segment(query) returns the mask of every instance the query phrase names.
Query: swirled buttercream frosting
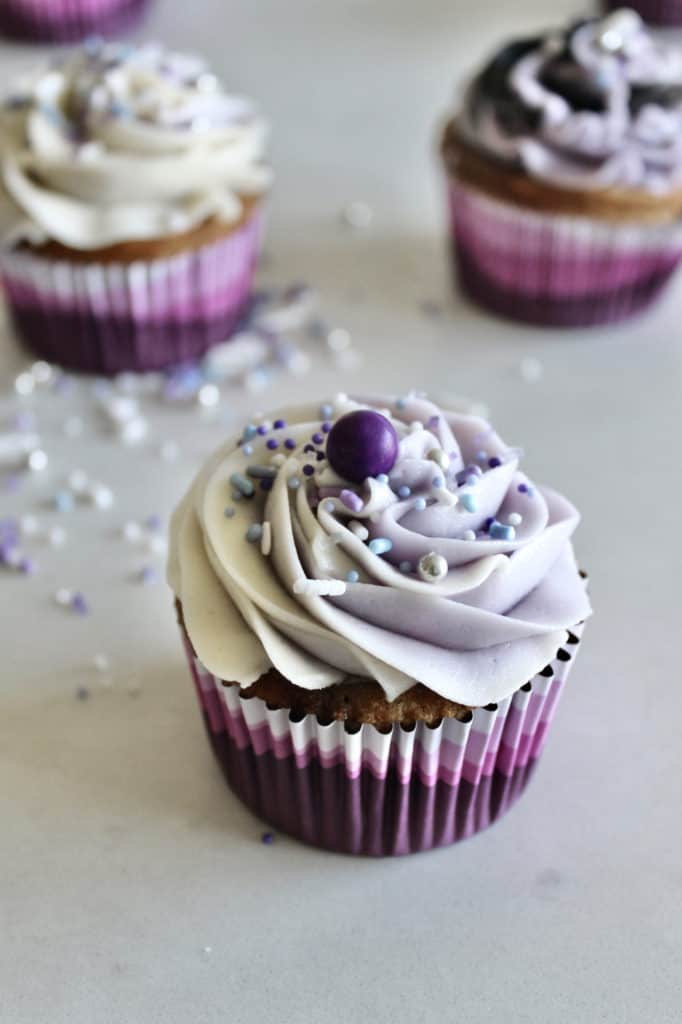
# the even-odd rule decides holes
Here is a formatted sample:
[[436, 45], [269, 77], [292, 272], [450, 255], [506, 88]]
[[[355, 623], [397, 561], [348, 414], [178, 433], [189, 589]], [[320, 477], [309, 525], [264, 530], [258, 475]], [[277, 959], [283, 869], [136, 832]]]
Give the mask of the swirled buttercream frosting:
[[493, 156], [520, 166], [531, 176], [558, 186], [583, 189], [626, 188], [664, 194], [682, 185], [682, 51], [654, 39], [635, 12], [621, 9], [604, 19], [577, 22], [565, 30], [514, 41], [500, 50], [470, 85], [457, 126], [463, 138]]
[[89, 250], [121, 242], [159, 238], [188, 231], [214, 216], [228, 223], [239, 221], [244, 196], [262, 194], [271, 176], [264, 162], [266, 125], [247, 99], [227, 93], [201, 59], [170, 52], [155, 44], [141, 46], [95, 43], [19, 81], [0, 108], [0, 151], [2, 174], [0, 193], [0, 228], [6, 236], [56, 241], [74, 249]]
[[554, 491], [534, 484], [520, 469], [521, 451], [507, 446], [484, 419], [446, 411], [421, 397], [352, 399], [339, 395], [333, 402], [285, 411], [272, 420], [247, 424], [242, 434], [210, 457], [177, 509], [172, 522], [168, 579], [181, 605], [185, 626], [198, 657], [214, 675], [247, 687], [272, 667], [301, 688], [318, 689], [348, 679], [376, 679], [390, 702], [419, 682], [449, 700], [475, 707], [505, 698], [552, 661], [571, 627], [591, 613], [585, 588], [575, 563], [571, 538], [580, 518], [574, 506]]

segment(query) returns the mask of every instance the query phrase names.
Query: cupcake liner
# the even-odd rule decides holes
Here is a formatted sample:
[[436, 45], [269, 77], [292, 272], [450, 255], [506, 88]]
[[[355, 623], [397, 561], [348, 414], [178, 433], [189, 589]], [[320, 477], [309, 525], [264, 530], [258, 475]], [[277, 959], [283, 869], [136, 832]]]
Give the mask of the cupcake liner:
[[[664, 26], [677, 26], [682, 25], [682, 0], [628, 0], [628, 6], [636, 11], [649, 24]], [[604, 7], [605, 11], [612, 11], [621, 8], [624, 4], [619, 0], [605, 0]]]
[[77, 42], [94, 33], [109, 36], [120, 34], [132, 28], [140, 19], [149, 5], [150, 0], [48, 0], [4, 0], [0, 5], [0, 34], [16, 39], [40, 42]]
[[576, 628], [554, 662], [507, 700], [470, 712], [467, 721], [446, 718], [435, 728], [420, 722], [407, 728], [397, 724], [384, 732], [372, 725], [351, 726], [343, 722], [322, 723], [314, 716], [297, 717], [285, 709], [271, 707], [258, 697], [246, 698], [238, 686], [226, 684], [211, 674], [197, 658], [182, 625], [183, 641], [210, 742], [230, 786], [248, 807], [269, 824], [310, 844], [339, 852], [380, 856], [409, 854], [451, 844], [483, 830], [503, 814], [524, 791], [544, 746], [547, 732], [577, 648], [583, 627]]
[[679, 224], [660, 226], [621, 224], [576, 217], [538, 213], [491, 197], [451, 179], [449, 191], [453, 260], [461, 287], [472, 299], [485, 308], [506, 317], [531, 323], [559, 326], [585, 326], [618, 322], [646, 309], [657, 298], [682, 259], [682, 231]]
[[78, 263], [44, 258], [28, 249], [13, 249], [0, 254], [0, 274], [17, 334], [39, 357], [73, 370], [102, 374], [159, 369], [198, 358], [212, 345], [224, 341], [235, 330], [247, 307], [258, 254], [262, 213], [256, 210], [244, 225], [216, 242], [168, 258], [127, 264]]

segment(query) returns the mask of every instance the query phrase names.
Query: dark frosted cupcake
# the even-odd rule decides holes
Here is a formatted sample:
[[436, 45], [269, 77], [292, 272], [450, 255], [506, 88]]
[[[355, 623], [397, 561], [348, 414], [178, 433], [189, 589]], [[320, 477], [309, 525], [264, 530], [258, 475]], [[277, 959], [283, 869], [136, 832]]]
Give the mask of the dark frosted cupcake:
[[110, 35], [122, 33], [136, 25], [149, 6], [151, 0], [2, 0], [0, 7], [0, 34], [20, 40], [63, 43], [79, 41], [92, 34]]
[[[629, 7], [639, 13], [644, 20], [653, 25], [672, 27], [682, 25], [682, 0], [630, 0]], [[611, 11], [620, 10], [621, 6], [617, 0], [605, 0], [605, 9]]]
[[271, 420], [255, 421], [209, 460], [174, 515], [169, 572], [188, 659], [212, 746], [234, 791], [265, 821], [310, 843], [339, 851], [380, 855], [409, 853], [451, 843], [481, 830], [499, 817], [523, 790], [540, 755], [554, 710], [574, 659], [589, 604], [570, 544], [579, 514], [563, 497], [530, 481], [519, 469], [519, 456], [481, 419], [447, 412], [421, 398], [352, 400], [340, 395], [331, 403], [288, 411]]
[[645, 309], [658, 297], [682, 258], [682, 51], [667, 48], [650, 38], [634, 11], [618, 11], [606, 19], [577, 22], [567, 29], [513, 42], [501, 49], [470, 85], [460, 113], [448, 123], [441, 148], [448, 174], [454, 261], [462, 288], [484, 307], [511, 318], [552, 325], [591, 325], [619, 320]]
[[168, 52], [155, 44], [140, 47], [94, 42], [17, 85], [0, 110], [0, 158], [3, 174], [0, 189], [0, 271], [15, 328], [24, 342], [42, 358], [76, 370], [105, 374], [128, 370], [153, 370], [196, 359], [235, 330], [248, 306], [260, 240], [264, 200], [271, 174], [264, 164], [266, 127], [249, 101], [226, 92], [199, 58]]

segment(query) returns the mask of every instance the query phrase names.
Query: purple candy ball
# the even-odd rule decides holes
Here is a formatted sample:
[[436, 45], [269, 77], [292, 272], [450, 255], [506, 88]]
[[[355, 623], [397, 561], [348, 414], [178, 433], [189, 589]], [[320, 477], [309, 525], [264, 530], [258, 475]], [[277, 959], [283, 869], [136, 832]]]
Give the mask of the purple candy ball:
[[358, 410], [342, 417], [334, 424], [328, 436], [327, 457], [334, 471], [347, 480], [361, 484], [366, 478], [389, 473], [397, 460], [399, 447], [398, 436], [391, 422], [380, 413], [370, 410]]

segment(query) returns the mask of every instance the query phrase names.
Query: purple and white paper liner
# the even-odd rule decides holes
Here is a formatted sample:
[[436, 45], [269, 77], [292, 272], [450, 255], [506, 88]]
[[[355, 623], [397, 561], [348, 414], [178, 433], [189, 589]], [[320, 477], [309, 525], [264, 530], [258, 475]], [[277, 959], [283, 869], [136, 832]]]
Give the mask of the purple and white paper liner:
[[77, 371], [101, 374], [154, 370], [197, 359], [212, 345], [226, 340], [236, 329], [248, 303], [258, 256], [262, 214], [258, 209], [241, 227], [220, 240], [166, 259], [124, 264], [78, 263], [44, 258], [26, 249], [12, 249], [0, 253], [0, 275], [15, 328], [22, 340], [43, 359]]
[[605, 11], [614, 11], [624, 6], [628, 6], [639, 13], [643, 20], [653, 25], [666, 26], [677, 26], [682, 25], [682, 0], [629, 0], [625, 5], [619, 0], [605, 0], [604, 7]]
[[623, 225], [595, 219], [538, 213], [494, 198], [451, 179], [449, 190], [453, 260], [461, 288], [480, 305], [507, 318], [552, 326], [585, 326], [617, 322], [647, 309], [657, 298], [682, 260], [682, 229], [679, 224], [667, 226]]
[[285, 709], [273, 709], [258, 697], [245, 698], [237, 685], [226, 685], [208, 671], [196, 657], [186, 632], [182, 630], [184, 645], [210, 742], [231, 788], [251, 810], [274, 827], [313, 845], [339, 852], [379, 856], [402, 855], [448, 845], [482, 831], [504, 813], [523, 792], [545, 743], [547, 733], [576, 652], [582, 628], [575, 628], [571, 642], [558, 652], [556, 660], [530, 683], [499, 704], [473, 710], [466, 722], [446, 718], [435, 728], [420, 722], [408, 729], [396, 724], [386, 733], [369, 724], [348, 732], [344, 722], [321, 723], [312, 714], [298, 719]]
[[40, 42], [77, 42], [92, 34], [111, 36], [122, 33], [134, 27], [148, 8], [150, 0], [3, 0], [0, 4], [0, 34], [16, 39]]

